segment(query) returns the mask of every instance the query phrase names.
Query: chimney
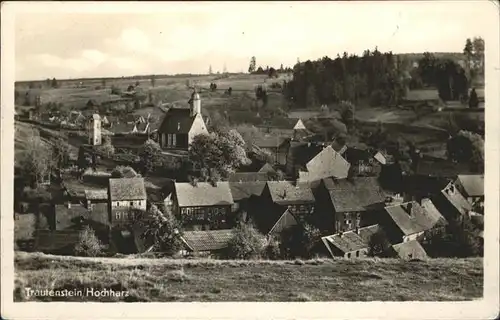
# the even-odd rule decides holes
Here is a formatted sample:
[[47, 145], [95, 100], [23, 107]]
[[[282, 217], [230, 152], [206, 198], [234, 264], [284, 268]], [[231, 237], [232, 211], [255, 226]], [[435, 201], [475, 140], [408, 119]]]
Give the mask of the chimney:
[[180, 130], [180, 122], [178, 122], [177, 129], [178, 130]]

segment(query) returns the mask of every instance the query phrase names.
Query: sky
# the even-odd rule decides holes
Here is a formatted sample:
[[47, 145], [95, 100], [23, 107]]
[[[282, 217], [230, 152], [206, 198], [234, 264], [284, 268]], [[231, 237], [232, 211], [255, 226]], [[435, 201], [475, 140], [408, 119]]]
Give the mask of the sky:
[[495, 7], [485, 1], [433, 2], [338, 2], [212, 3], [208, 2], [188, 3], [146, 3], [130, 5], [110, 2], [102, 5], [94, 1], [90, 7], [73, 1], [65, 4], [24, 7], [15, 13], [15, 76], [17, 81], [44, 79], [48, 78], [115, 77], [154, 74], [207, 73], [210, 65], [214, 72], [222, 71], [225, 65], [228, 72], [246, 72], [252, 55], [256, 57], [257, 66], [292, 66], [298, 61], [314, 60], [325, 56], [334, 57], [345, 52], [360, 54], [366, 49], [373, 49], [377, 46], [380, 51], [392, 51], [396, 53], [423, 52], [462, 52], [467, 37], [482, 36], [485, 26], [480, 17]]

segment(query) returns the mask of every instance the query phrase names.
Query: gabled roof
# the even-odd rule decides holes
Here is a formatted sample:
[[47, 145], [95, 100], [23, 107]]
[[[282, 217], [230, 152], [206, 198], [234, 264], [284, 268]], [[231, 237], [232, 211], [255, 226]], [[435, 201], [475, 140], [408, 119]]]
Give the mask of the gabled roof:
[[229, 175], [228, 180], [231, 182], [249, 182], [262, 181], [266, 181], [268, 180], [268, 176], [267, 172], [234, 172]]
[[338, 153], [331, 147], [327, 146], [322, 150], [314, 157], [306, 163], [307, 174], [303, 174], [301, 178], [302, 181], [311, 181], [321, 179], [321, 178], [332, 177], [339, 178], [337, 179], [347, 178], [350, 166], [350, 164]]
[[315, 201], [315, 199], [312, 191], [308, 184], [304, 183], [295, 183], [288, 181], [268, 181], [267, 183], [271, 196], [273, 202], [282, 205], [298, 203], [310, 203]]
[[132, 200], [142, 200], [147, 198], [146, 191], [143, 178], [109, 178], [109, 185], [110, 199], [111, 201]]
[[234, 201], [238, 201], [249, 198], [252, 196], [260, 196], [266, 184], [266, 181], [258, 181], [256, 182], [229, 182], [230, 187], [232, 196]]
[[231, 205], [234, 203], [230, 187], [228, 182], [217, 182], [216, 186], [215, 186], [208, 182], [198, 182], [195, 186], [190, 183], [175, 183], [175, 191], [178, 204], [180, 207], [203, 206], [212, 206]]
[[274, 173], [276, 172], [274, 168], [269, 163], [265, 163], [259, 170], [258, 172], [261, 173]]
[[228, 247], [229, 241], [233, 238], [234, 234], [233, 229], [227, 229], [223, 230], [196, 231], [184, 231], [182, 238], [187, 247], [192, 251], [198, 252], [203, 251], [211, 251], [223, 249]]
[[467, 200], [460, 192], [452, 183], [449, 183], [441, 192], [441, 193], [449, 203], [453, 205], [460, 214], [465, 214], [472, 209], [471, 205]]
[[280, 216], [280, 217], [276, 222], [271, 228], [268, 233], [269, 234], [277, 234], [281, 232], [286, 229], [287, 229], [298, 224], [298, 223], [294, 216], [290, 213], [288, 209]]
[[330, 194], [330, 198], [337, 213], [338, 212], [367, 211], [372, 206], [384, 203], [386, 195], [380, 186], [376, 177], [355, 177], [351, 179], [333, 179], [331, 178], [323, 179], [323, 184]]
[[106, 189], [95, 189], [93, 190], [87, 189], [83, 192], [85, 192], [85, 198], [88, 200], [107, 200], [108, 198], [108, 190]]
[[304, 124], [301, 119], [298, 119], [298, 120], [294, 127], [292, 128], [295, 130], [307, 129], [306, 128]]
[[436, 226], [436, 225], [440, 219], [437, 219], [435, 212], [430, 213], [423, 207], [415, 201], [389, 206], [385, 208], [386, 211], [404, 235], [409, 235], [429, 230]]
[[[367, 249], [369, 246], [369, 236], [374, 233], [378, 230], [378, 225], [361, 228], [357, 231], [361, 234], [359, 234], [354, 231], [350, 231], [342, 233], [339, 233], [328, 236], [322, 237], [323, 241], [327, 247], [331, 244], [337, 248], [344, 253], [347, 253], [363, 249]], [[362, 238], [361, 233], [364, 233]]]
[[469, 197], [484, 196], [484, 175], [458, 175], [458, 181], [462, 187], [466, 197]]
[[158, 131], [162, 133], [185, 134], [189, 133], [196, 116], [191, 116], [191, 110], [188, 108], [170, 108], [166, 113], [158, 130]]
[[405, 260], [410, 259], [422, 259], [427, 257], [427, 253], [417, 240], [413, 240], [409, 241], [393, 245], [392, 247], [398, 256], [400, 258]]

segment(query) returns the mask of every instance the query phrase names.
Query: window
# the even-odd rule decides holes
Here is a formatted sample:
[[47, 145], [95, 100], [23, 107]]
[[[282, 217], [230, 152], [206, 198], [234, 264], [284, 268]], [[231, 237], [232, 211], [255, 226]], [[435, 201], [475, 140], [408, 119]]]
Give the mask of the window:
[[356, 251], [356, 257], [359, 257], [359, 251]]
[[167, 134], [167, 139], [168, 137], [167, 141], [167, 145], [170, 146], [172, 145], [172, 136], [171, 134]]
[[177, 145], [176, 140], [176, 134], [172, 134], [172, 145], [175, 146]]
[[120, 212], [116, 212], [115, 215], [115, 217], [118, 221], [121, 217], [121, 216]]
[[351, 258], [351, 253], [347, 253], [347, 258]]
[[130, 201], [130, 206], [134, 206], [134, 202], [132, 201]]

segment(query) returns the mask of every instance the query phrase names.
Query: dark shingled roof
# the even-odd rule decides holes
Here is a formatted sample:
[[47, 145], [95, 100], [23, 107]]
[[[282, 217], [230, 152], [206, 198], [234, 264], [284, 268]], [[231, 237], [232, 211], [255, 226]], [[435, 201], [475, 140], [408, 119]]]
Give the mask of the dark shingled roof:
[[484, 196], [484, 175], [458, 175], [458, 181], [463, 188], [465, 192], [465, 196], [469, 197]]
[[358, 229], [359, 234], [354, 231], [350, 231], [342, 233], [343, 234], [338, 233], [333, 235], [322, 237], [322, 239], [325, 245], [331, 244], [333, 245], [344, 253], [347, 253], [359, 250], [368, 248], [369, 244], [369, 239], [372, 233], [373, 234], [378, 230], [379, 226], [378, 225], [374, 225], [361, 228]]
[[147, 198], [146, 191], [143, 178], [110, 178], [109, 183], [110, 201], [133, 200], [141, 200]]
[[198, 182], [195, 187], [190, 183], [175, 183], [175, 191], [179, 207], [202, 206], [211, 206], [230, 205], [234, 204], [230, 187], [228, 182], [217, 182], [217, 185], [215, 186], [207, 182]]
[[301, 167], [301, 168], [305, 169], [306, 164], [322, 151], [324, 147], [323, 145], [314, 143], [304, 142], [290, 141], [290, 152], [292, 152], [294, 160], [294, 164]]
[[337, 212], [341, 212], [364, 211], [369, 210], [371, 206], [384, 203], [386, 195], [380, 186], [376, 177], [355, 177], [351, 179], [340, 179], [336, 180], [331, 178], [323, 179], [324, 186], [328, 190], [333, 206]]
[[421, 246], [419, 242], [415, 240], [409, 241], [393, 245], [392, 247], [395, 252], [399, 258], [406, 260], [415, 259], [423, 259], [427, 258], [427, 254], [423, 247]]
[[160, 126], [158, 131], [162, 133], [187, 134], [190, 130], [194, 121], [195, 117], [191, 115], [191, 110], [188, 108], [170, 108], [166, 113]]
[[[439, 219], [438, 220], [434, 211], [430, 213], [423, 207], [415, 201], [389, 206], [385, 208], [386, 211], [398, 227], [405, 235], [409, 235], [432, 229], [438, 223]], [[410, 211], [410, 206], [411, 208], [411, 214]]]
[[267, 172], [234, 172], [229, 175], [228, 180], [230, 182], [251, 182], [262, 181], [266, 181], [268, 180], [268, 176]]
[[282, 205], [298, 203], [310, 203], [315, 201], [315, 199], [312, 191], [308, 184], [304, 183], [295, 183], [288, 181], [268, 181], [267, 183], [273, 202]]
[[230, 187], [232, 196], [234, 201], [238, 201], [249, 198], [254, 195], [255, 196], [260, 196], [266, 184], [266, 181], [259, 181], [255, 182], [229, 182]]
[[108, 198], [108, 193], [106, 189], [98, 189], [94, 190], [86, 189], [85, 192], [85, 198], [88, 200], [107, 200]]
[[205, 251], [211, 251], [223, 249], [228, 247], [229, 241], [233, 238], [234, 234], [233, 229], [226, 229], [224, 230], [195, 231], [185, 231], [182, 237], [187, 247], [191, 250], [196, 252]]

